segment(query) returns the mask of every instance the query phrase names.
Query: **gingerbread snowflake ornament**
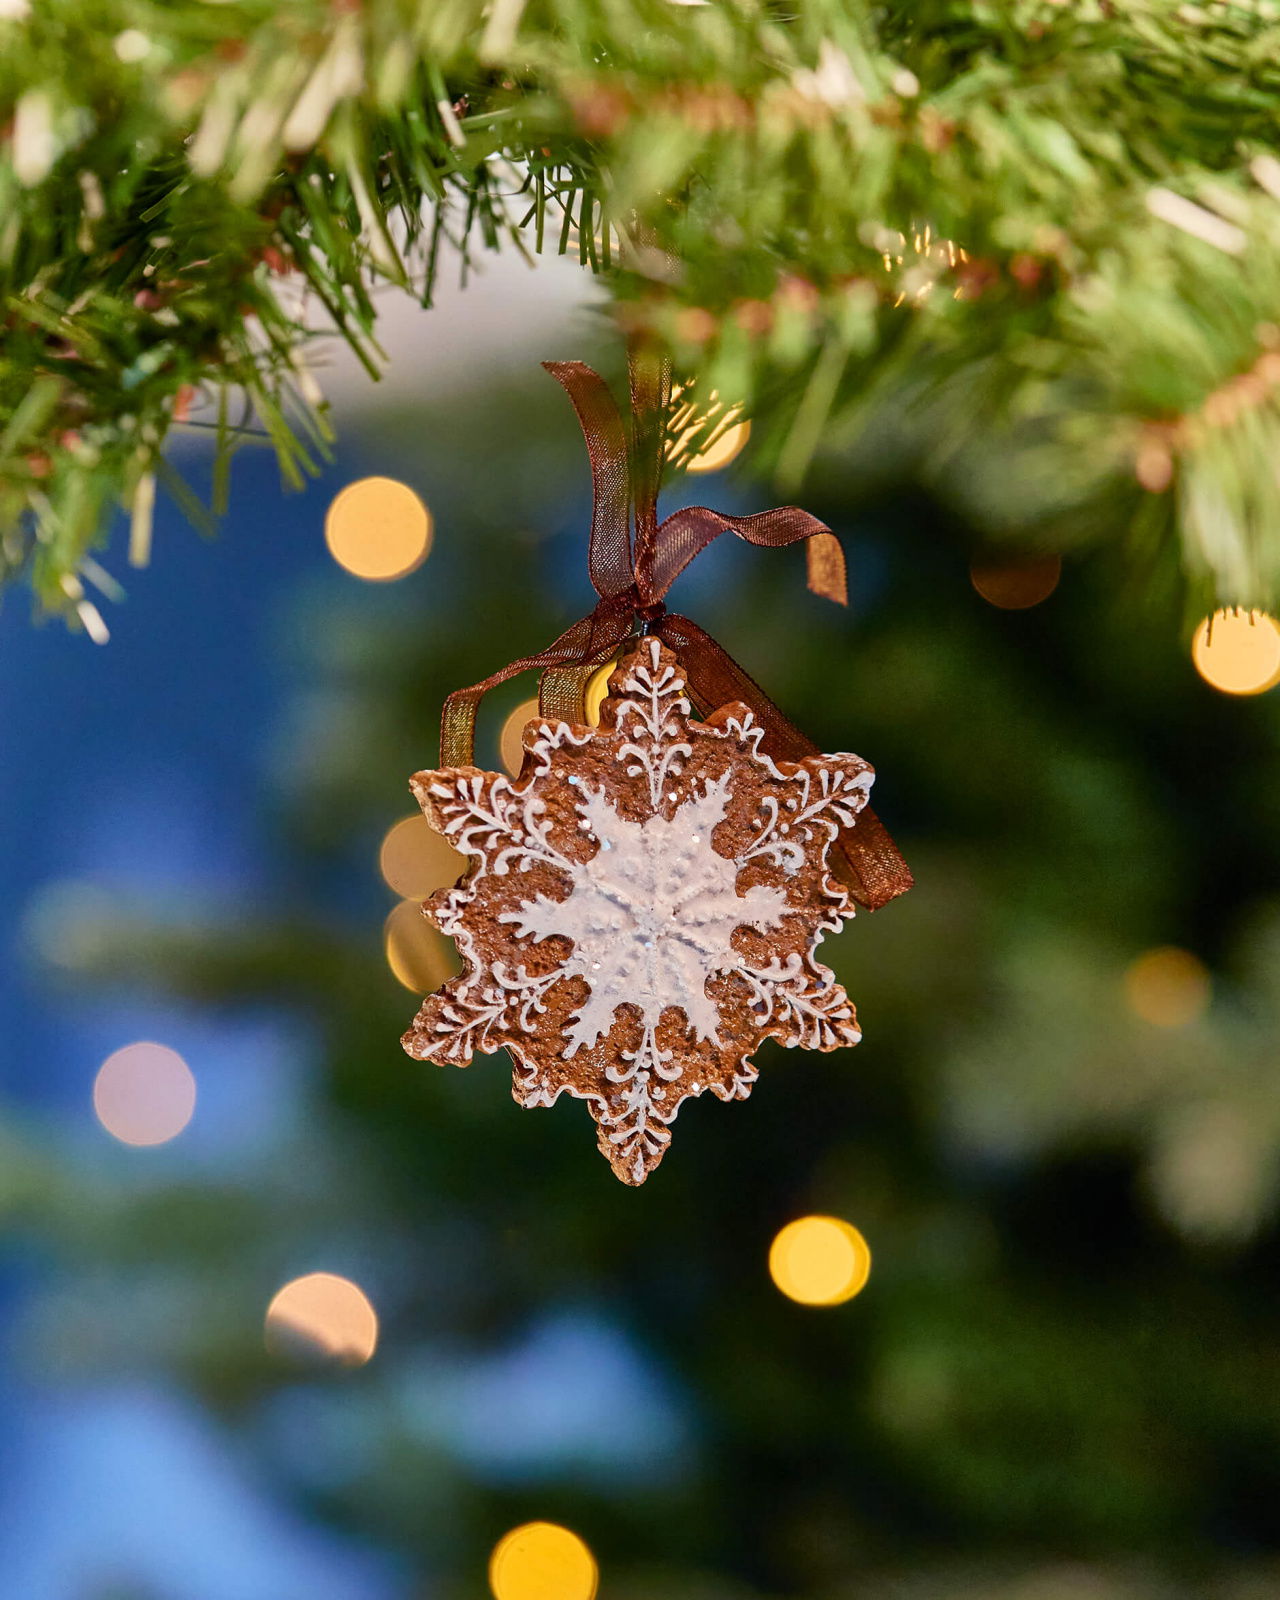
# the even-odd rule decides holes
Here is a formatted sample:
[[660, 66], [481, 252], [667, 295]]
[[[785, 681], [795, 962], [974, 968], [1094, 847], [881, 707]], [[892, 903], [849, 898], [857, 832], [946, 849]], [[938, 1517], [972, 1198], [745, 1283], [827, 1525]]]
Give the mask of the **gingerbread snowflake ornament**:
[[623, 1182], [640, 1185], [664, 1156], [680, 1104], [708, 1090], [722, 1100], [746, 1098], [758, 1074], [749, 1057], [764, 1038], [822, 1051], [860, 1040], [853, 1004], [815, 952], [823, 936], [854, 914], [852, 899], [827, 862], [829, 848], [866, 805], [874, 770], [857, 755], [839, 754], [776, 762], [760, 750], [763, 731], [746, 705], [729, 703], [703, 721], [694, 717], [679, 660], [658, 638], [648, 637], [620, 659], [596, 728], [542, 719], [525, 729], [523, 767], [517, 780], [467, 766], [419, 773], [411, 782], [427, 819], [470, 863], [458, 886], [433, 896], [423, 910], [457, 944], [463, 970], [425, 1003], [402, 1043], [414, 1058], [465, 1066], [475, 1054], [508, 1049], [514, 1063], [513, 1094], [524, 1107], [551, 1106], [563, 1093], [585, 1100], [598, 1126], [599, 1147]]

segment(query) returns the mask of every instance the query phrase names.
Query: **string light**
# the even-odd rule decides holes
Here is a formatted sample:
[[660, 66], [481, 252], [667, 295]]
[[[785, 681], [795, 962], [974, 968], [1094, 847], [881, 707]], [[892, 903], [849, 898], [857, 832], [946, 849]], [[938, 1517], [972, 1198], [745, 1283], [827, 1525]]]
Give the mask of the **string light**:
[[970, 566], [970, 576], [974, 589], [991, 604], [1001, 609], [1014, 610], [1026, 609], [1042, 602], [1056, 590], [1061, 574], [1061, 558], [1054, 555], [1014, 562], [995, 562], [976, 560]]
[[378, 1321], [373, 1306], [358, 1285], [343, 1276], [318, 1271], [290, 1281], [279, 1290], [268, 1307], [265, 1322], [265, 1337], [268, 1349], [278, 1353], [316, 1357], [346, 1366], [362, 1366], [374, 1355], [378, 1337]]
[[135, 1146], [152, 1146], [168, 1142], [182, 1132], [193, 1117], [196, 1099], [196, 1081], [186, 1062], [177, 1052], [161, 1044], [140, 1041], [117, 1050], [104, 1061], [95, 1078], [92, 1094], [94, 1110], [103, 1128], [121, 1142]]
[[465, 865], [465, 858], [431, 827], [424, 816], [418, 814], [401, 819], [386, 834], [379, 852], [380, 871], [388, 886], [407, 900], [423, 901], [438, 889], [455, 884]]
[[1267, 613], [1255, 610], [1221, 609], [1200, 623], [1193, 638], [1192, 657], [1195, 668], [1206, 683], [1223, 693], [1238, 696], [1246, 696], [1266, 692], [1280, 682], [1280, 625]]
[[812, 1215], [797, 1219], [783, 1227], [773, 1240], [769, 1254], [769, 1270], [776, 1287], [787, 1297], [806, 1305], [833, 1306], [857, 1296], [868, 1280], [871, 1266], [871, 1252], [861, 1233], [845, 1220], [830, 1216]]
[[396, 979], [415, 994], [433, 993], [459, 969], [456, 947], [426, 920], [419, 901], [403, 900], [394, 908], [384, 923], [384, 949], [387, 963]]
[[539, 715], [539, 701], [534, 698], [521, 703], [510, 713], [503, 726], [499, 741], [500, 758], [503, 766], [511, 776], [517, 777], [521, 769], [524, 754], [522, 739], [525, 727]]
[[1174, 947], [1160, 947], [1148, 951], [1134, 960], [1125, 973], [1124, 988], [1128, 1005], [1143, 1020], [1157, 1026], [1173, 1028], [1186, 1026], [1200, 1017], [1208, 1005], [1211, 985], [1209, 974], [1203, 963], [1190, 952]]
[[548, 1522], [532, 1522], [511, 1530], [496, 1544], [489, 1562], [489, 1585], [495, 1600], [594, 1600], [598, 1585], [598, 1568], [593, 1554], [583, 1540], [567, 1528]]
[[[940, 277], [969, 261], [969, 253], [950, 239], [935, 237], [927, 224], [921, 229], [913, 229], [910, 235], [889, 229], [877, 230], [876, 244], [880, 250], [886, 274], [897, 279], [900, 286], [892, 303], [896, 308], [909, 300], [918, 303], [928, 298]], [[963, 284], [953, 290], [953, 298], [962, 298]], [[914, 259], [908, 266], [908, 254]]]
[[414, 571], [428, 555], [434, 534], [431, 514], [416, 493], [403, 482], [373, 475], [344, 487], [331, 503], [325, 521], [325, 540], [334, 559], [353, 575], [369, 581], [391, 581]]

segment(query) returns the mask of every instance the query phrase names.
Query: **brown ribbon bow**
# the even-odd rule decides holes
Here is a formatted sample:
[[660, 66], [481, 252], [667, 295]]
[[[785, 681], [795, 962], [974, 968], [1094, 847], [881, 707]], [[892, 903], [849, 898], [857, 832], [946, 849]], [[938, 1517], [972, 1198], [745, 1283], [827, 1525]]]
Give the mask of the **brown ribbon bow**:
[[[588, 570], [599, 599], [594, 609], [539, 654], [514, 661], [481, 682], [450, 694], [444, 705], [441, 739], [441, 767], [472, 765], [477, 708], [488, 691], [525, 670], [540, 669], [540, 712], [545, 718], [582, 724], [586, 721], [584, 694], [591, 676], [639, 629], [666, 642], [678, 654], [694, 704], [704, 713], [732, 701], [745, 703], [765, 731], [760, 748], [775, 760], [800, 761], [820, 751], [792, 725], [754, 680], [706, 633], [688, 618], [667, 612], [663, 601], [676, 577], [708, 545], [727, 530], [755, 545], [778, 547], [805, 540], [809, 590], [842, 604], [847, 604], [845, 560], [839, 541], [826, 525], [799, 508], [789, 506], [739, 518], [699, 506], [680, 509], [658, 524], [657, 497], [664, 454], [670, 371], [665, 362], [636, 351], [630, 363], [632, 414], [630, 435], [607, 384], [595, 371], [580, 362], [548, 362], [543, 365], [565, 388], [579, 418], [591, 462], [594, 494]], [[842, 875], [858, 903], [872, 911], [912, 887], [912, 874], [872, 809], [866, 807], [838, 842]]]

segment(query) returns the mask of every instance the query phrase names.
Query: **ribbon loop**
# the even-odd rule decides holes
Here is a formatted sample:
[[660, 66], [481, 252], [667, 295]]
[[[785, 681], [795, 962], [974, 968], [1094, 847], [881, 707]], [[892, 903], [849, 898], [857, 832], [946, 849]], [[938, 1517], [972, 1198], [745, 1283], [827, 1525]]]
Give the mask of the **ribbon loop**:
[[634, 582], [630, 529], [631, 506], [633, 494], [627, 436], [615, 399], [602, 377], [582, 362], [547, 362], [542, 365], [565, 388], [577, 414], [590, 459], [594, 497], [588, 560], [590, 578], [597, 593], [606, 597], [618, 596]]
[[848, 602], [844, 554], [838, 539], [823, 522], [800, 508], [789, 506], [743, 516], [724, 514], [701, 505], [677, 510], [660, 525], [652, 585], [658, 595], [665, 596], [674, 581], [690, 562], [725, 531], [757, 546], [779, 547], [807, 540], [809, 589], [844, 606]]
[[[441, 766], [472, 765], [477, 710], [487, 691], [526, 670], [540, 670], [539, 707], [544, 718], [583, 723], [588, 680], [637, 630], [657, 635], [678, 653], [696, 706], [705, 713], [733, 700], [746, 704], [764, 730], [761, 749], [775, 760], [801, 761], [820, 752], [796, 729], [756, 683], [711, 637], [687, 618], [667, 613], [664, 602], [674, 580], [700, 552], [726, 531], [763, 548], [805, 542], [809, 589], [840, 604], [847, 603], [845, 558], [838, 539], [823, 522], [794, 506], [739, 517], [700, 506], [679, 509], [659, 525], [657, 513], [671, 375], [666, 358], [653, 347], [639, 346], [630, 355], [631, 419], [625, 424], [608, 386], [595, 371], [579, 362], [543, 363], [569, 395], [584, 435], [592, 468], [593, 506], [588, 563], [592, 584], [600, 597], [593, 611], [538, 654], [521, 659], [446, 698], [442, 719]], [[874, 812], [864, 807], [855, 826], [837, 839], [841, 874], [858, 903], [874, 910], [912, 886], [911, 873]]]
[[636, 341], [629, 348], [629, 374], [631, 401], [631, 475], [635, 522], [635, 581], [642, 609], [661, 600], [666, 591], [654, 582], [654, 572], [660, 546], [660, 531], [657, 519], [657, 502], [665, 456], [665, 429], [670, 400], [670, 364], [665, 355], [649, 341]]

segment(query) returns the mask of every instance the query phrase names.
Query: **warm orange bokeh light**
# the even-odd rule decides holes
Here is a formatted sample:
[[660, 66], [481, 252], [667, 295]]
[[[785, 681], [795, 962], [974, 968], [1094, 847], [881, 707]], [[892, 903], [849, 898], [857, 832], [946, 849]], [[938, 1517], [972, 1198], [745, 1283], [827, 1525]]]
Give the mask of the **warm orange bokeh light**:
[[1210, 976], [1202, 962], [1190, 952], [1174, 947], [1159, 947], [1142, 954], [1127, 969], [1124, 980], [1126, 999], [1131, 1009], [1146, 1022], [1163, 1027], [1182, 1027], [1198, 1019], [1207, 1007], [1210, 996]]
[[266, 1341], [269, 1349], [281, 1353], [318, 1357], [350, 1366], [364, 1365], [374, 1353], [378, 1336], [377, 1315], [363, 1291], [347, 1278], [319, 1271], [288, 1282], [272, 1299], [266, 1315]]
[[852, 1225], [836, 1217], [815, 1215], [800, 1218], [784, 1226], [774, 1238], [769, 1254], [769, 1271], [777, 1288], [790, 1298], [805, 1305], [828, 1306], [843, 1303], [860, 1292], [868, 1280], [872, 1258], [864, 1237]]
[[340, 492], [329, 506], [325, 524], [326, 543], [335, 560], [353, 575], [371, 581], [389, 581], [409, 574], [426, 558], [432, 542], [433, 526], [430, 512], [413, 490], [397, 480], [375, 476], [355, 481]]
[[455, 945], [426, 920], [420, 901], [404, 900], [392, 909], [384, 925], [384, 952], [392, 973], [405, 987], [418, 994], [432, 993], [460, 968]]
[[1266, 612], [1222, 609], [1203, 621], [1196, 630], [1192, 644], [1192, 657], [1196, 670], [1209, 685], [1223, 693], [1241, 696], [1263, 693], [1280, 683], [1280, 625]]
[[1054, 555], [1027, 560], [1015, 561], [974, 560], [970, 568], [971, 583], [978, 593], [991, 604], [1001, 609], [1017, 610], [1030, 608], [1046, 599], [1057, 587], [1061, 573], [1061, 558]]
[[102, 1126], [119, 1141], [136, 1146], [154, 1146], [171, 1140], [187, 1126], [195, 1110], [196, 1082], [184, 1059], [175, 1051], [157, 1043], [139, 1042], [121, 1048], [108, 1057], [99, 1070], [93, 1086], [93, 1108]]
[[507, 1533], [494, 1548], [489, 1565], [489, 1581], [494, 1600], [594, 1600], [598, 1584], [598, 1569], [593, 1554], [583, 1540], [566, 1528], [549, 1522], [533, 1522], [516, 1528]]
[[522, 736], [527, 725], [539, 715], [539, 701], [534, 698], [517, 705], [506, 719], [501, 732], [499, 742], [500, 759], [505, 770], [513, 777], [519, 776], [523, 760]]
[[404, 817], [387, 832], [380, 849], [379, 864], [383, 878], [394, 891], [409, 900], [424, 900], [438, 889], [453, 886], [465, 867], [465, 858], [431, 827], [423, 815]]

